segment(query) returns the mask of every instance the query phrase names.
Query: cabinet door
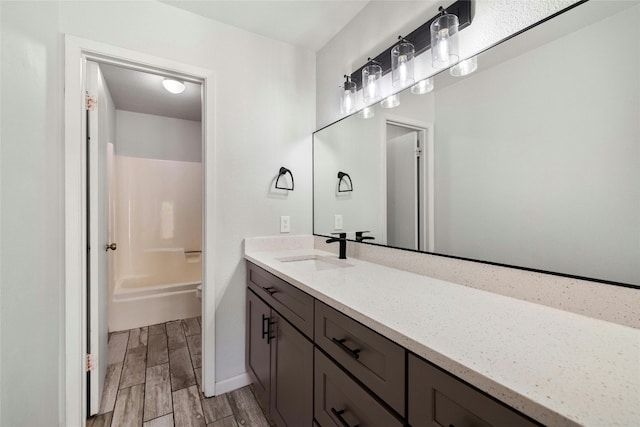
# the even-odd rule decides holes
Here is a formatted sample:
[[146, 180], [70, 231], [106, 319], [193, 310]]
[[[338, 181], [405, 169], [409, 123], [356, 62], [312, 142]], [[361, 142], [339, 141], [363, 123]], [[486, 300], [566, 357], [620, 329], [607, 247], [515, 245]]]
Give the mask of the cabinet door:
[[272, 371], [270, 413], [278, 426], [283, 427], [300, 427], [311, 426], [313, 421], [313, 344], [286, 320], [276, 312], [272, 311], [275, 323], [274, 325], [275, 339], [271, 341], [271, 373]]
[[273, 327], [270, 327], [271, 313], [270, 307], [251, 291], [247, 289], [246, 324], [246, 366], [247, 370], [251, 376], [255, 387], [255, 392], [266, 407], [269, 407], [270, 401], [271, 377], [269, 332], [273, 336]]

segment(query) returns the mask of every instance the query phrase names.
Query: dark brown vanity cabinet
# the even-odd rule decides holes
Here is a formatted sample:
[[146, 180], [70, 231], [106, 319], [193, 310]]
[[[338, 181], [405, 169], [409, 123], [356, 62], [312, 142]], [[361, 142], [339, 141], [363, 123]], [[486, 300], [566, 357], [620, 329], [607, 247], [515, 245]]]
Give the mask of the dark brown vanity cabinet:
[[408, 364], [409, 379], [408, 408], [409, 422], [412, 427], [434, 427], [438, 426], [453, 427], [530, 427], [540, 425], [456, 378], [414, 355], [409, 353]]
[[403, 426], [420, 427], [484, 427], [488, 426], [529, 427], [539, 425], [530, 419], [408, 351], [401, 346], [253, 264], [247, 262], [247, 328], [246, 365], [254, 383], [256, 393], [279, 427], [399, 427]]
[[[246, 366], [253, 380], [256, 392], [259, 398], [268, 409], [271, 416], [278, 426], [288, 427], [311, 426], [313, 418], [313, 342], [301, 332], [281, 313], [272, 307], [273, 301], [268, 294], [264, 300], [250, 288], [247, 292], [246, 319], [247, 323], [246, 344]], [[305, 294], [310, 299], [312, 315], [313, 299]], [[250, 266], [253, 271], [258, 267]]]

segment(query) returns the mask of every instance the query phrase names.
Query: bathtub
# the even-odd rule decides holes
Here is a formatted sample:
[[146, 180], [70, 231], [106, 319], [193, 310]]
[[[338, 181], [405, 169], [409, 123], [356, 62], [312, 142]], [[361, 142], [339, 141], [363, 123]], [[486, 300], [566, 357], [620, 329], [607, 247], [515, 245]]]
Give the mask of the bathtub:
[[[114, 284], [108, 308], [109, 318], [109, 331], [119, 331], [161, 323], [173, 320], [201, 316], [201, 301], [197, 296], [197, 289], [201, 282], [201, 272], [190, 274], [187, 270], [199, 270], [201, 265], [189, 265], [190, 269], [180, 268], [167, 262], [161, 270], [161, 274], [130, 276], [117, 279]], [[174, 267], [167, 270], [167, 266]]]

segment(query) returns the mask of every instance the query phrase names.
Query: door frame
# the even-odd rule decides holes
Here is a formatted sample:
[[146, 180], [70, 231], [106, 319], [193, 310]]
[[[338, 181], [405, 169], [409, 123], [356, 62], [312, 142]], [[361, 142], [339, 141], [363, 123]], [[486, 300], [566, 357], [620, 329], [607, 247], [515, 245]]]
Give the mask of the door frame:
[[202, 319], [202, 354], [203, 390], [206, 396], [215, 396], [215, 291], [214, 276], [215, 222], [207, 220], [209, 214], [213, 215], [216, 207], [215, 186], [215, 74], [212, 70], [65, 34], [64, 107], [64, 195], [65, 221], [64, 225], [65, 307], [64, 330], [65, 361], [63, 366], [65, 408], [64, 424], [85, 426], [87, 414], [86, 402], [87, 398], [85, 360], [87, 322], [86, 313], [86, 205], [86, 175], [85, 153], [84, 87], [85, 67], [86, 59], [141, 70], [176, 76], [184, 80], [202, 83], [203, 234]]
[[381, 208], [382, 234], [383, 240], [386, 245], [387, 237], [387, 144], [387, 125], [394, 125], [415, 130], [421, 133], [420, 138], [422, 147], [426, 156], [425, 167], [419, 172], [420, 188], [427, 190], [419, 207], [422, 216], [418, 218], [422, 235], [420, 236], [426, 247], [417, 249], [421, 251], [434, 252], [435, 244], [435, 218], [435, 161], [434, 127], [433, 123], [418, 120], [402, 116], [390, 114], [385, 114], [380, 122], [381, 128], [380, 132], [381, 174]]

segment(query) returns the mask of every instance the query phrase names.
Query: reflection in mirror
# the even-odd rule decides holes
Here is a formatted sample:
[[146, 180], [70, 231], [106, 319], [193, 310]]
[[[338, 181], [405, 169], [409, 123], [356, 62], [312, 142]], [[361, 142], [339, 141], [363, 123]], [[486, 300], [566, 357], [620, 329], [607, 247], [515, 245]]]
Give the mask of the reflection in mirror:
[[[463, 77], [447, 70], [435, 76], [432, 91], [421, 90], [421, 86], [399, 93], [400, 106], [389, 109], [377, 104], [314, 133], [314, 234], [327, 235], [340, 230], [355, 240], [355, 232], [367, 230], [372, 243], [631, 285], [640, 286], [640, 61], [640, 25], [640, 3], [622, 2], [587, 2], [569, 10], [477, 56], [477, 70]], [[338, 171], [348, 171], [356, 186], [352, 192], [339, 193], [335, 178]]]

